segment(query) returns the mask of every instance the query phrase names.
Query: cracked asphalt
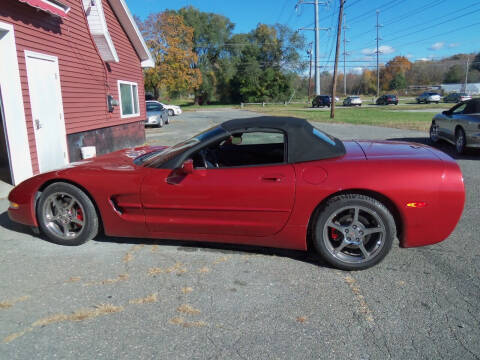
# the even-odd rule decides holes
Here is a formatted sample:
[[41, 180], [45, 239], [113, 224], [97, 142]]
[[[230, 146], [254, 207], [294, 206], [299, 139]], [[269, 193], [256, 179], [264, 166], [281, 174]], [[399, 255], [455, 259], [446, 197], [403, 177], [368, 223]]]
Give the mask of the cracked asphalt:
[[[424, 248], [401, 249], [396, 246], [381, 264], [365, 271], [349, 273], [329, 268], [314, 253], [187, 242], [101, 237], [80, 247], [64, 247], [52, 244], [32, 235], [28, 228], [10, 222], [6, 213], [7, 200], [0, 200], [0, 359], [382, 359], [480, 359], [480, 253], [478, 227], [480, 216], [480, 157], [477, 152], [457, 159], [465, 178], [467, 201], [461, 221], [452, 235], [442, 243]], [[189, 112], [171, 119], [171, 124], [159, 129], [147, 129], [147, 142], [154, 144], [172, 144], [210, 126], [231, 118], [256, 116], [252, 112], [237, 110]], [[314, 124], [320, 128], [343, 139], [358, 138], [398, 139], [425, 142], [425, 133], [395, 129], [337, 124]], [[440, 144], [439, 148], [452, 154], [451, 146]]]

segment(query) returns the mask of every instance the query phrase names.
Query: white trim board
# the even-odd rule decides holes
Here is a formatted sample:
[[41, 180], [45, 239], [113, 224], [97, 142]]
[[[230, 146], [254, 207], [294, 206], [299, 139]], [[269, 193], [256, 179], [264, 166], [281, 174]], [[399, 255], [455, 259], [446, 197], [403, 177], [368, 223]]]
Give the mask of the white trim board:
[[14, 28], [11, 24], [0, 22], [0, 61], [2, 65], [0, 67], [0, 87], [2, 91], [2, 95], [5, 119], [4, 120], [5, 129], [9, 154], [10, 165], [12, 174], [12, 181], [15, 185], [32, 176], [33, 172], [29, 146], [27, 129], [22, 92], [14, 32]]

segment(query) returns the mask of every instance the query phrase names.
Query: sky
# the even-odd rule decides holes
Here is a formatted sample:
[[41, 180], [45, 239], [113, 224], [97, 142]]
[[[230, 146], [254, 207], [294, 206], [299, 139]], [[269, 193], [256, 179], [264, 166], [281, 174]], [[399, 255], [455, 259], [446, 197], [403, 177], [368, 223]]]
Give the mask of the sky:
[[[480, 53], [480, 0], [345, 0], [345, 17], [347, 48], [347, 71], [360, 71], [365, 67], [374, 67], [376, 46], [376, 11], [379, 11], [380, 62], [384, 63], [396, 56], [406, 56], [412, 61], [443, 58], [458, 53]], [[258, 23], [273, 24], [278, 23], [285, 24], [295, 30], [304, 27], [309, 28], [313, 27], [314, 17], [314, 6], [306, 3], [313, 0], [245, 0], [239, 1], [221, 0], [126, 0], [132, 13], [144, 20], [150, 13], [161, 12], [167, 9], [178, 9], [191, 5], [205, 12], [212, 12], [226, 16], [235, 24], [234, 33], [250, 32]], [[332, 71], [334, 57], [339, 4], [340, 0], [322, 1], [328, 4], [319, 6], [319, 26], [331, 30], [321, 30], [320, 35], [320, 64], [324, 70]], [[308, 43], [313, 42], [314, 35], [312, 30], [300, 30], [305, 36]], [[307, 53], [301, 55], [307, 60]], [[343, 67], [343, 57], [339, 66]]]

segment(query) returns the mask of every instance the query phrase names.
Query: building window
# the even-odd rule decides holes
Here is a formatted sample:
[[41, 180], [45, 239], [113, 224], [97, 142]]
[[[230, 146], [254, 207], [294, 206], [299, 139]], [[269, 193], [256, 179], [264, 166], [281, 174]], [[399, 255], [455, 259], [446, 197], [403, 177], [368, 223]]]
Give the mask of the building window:
[[138, 116], [140, 115], [139, 109], [138, 92], [138, 86], [136, 83], [123, 81], [118, 81], [120, 104], [121, 117], [124, 118]]

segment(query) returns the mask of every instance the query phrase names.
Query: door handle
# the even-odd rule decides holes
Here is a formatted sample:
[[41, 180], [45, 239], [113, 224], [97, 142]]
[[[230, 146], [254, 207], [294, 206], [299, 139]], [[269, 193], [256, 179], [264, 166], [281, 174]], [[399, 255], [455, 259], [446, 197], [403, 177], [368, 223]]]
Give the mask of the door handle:
[[284, 176], [282, 175], [267, 175], [262, 177], [261, 180], [265, 182], [281, 182], [283, 180]]

